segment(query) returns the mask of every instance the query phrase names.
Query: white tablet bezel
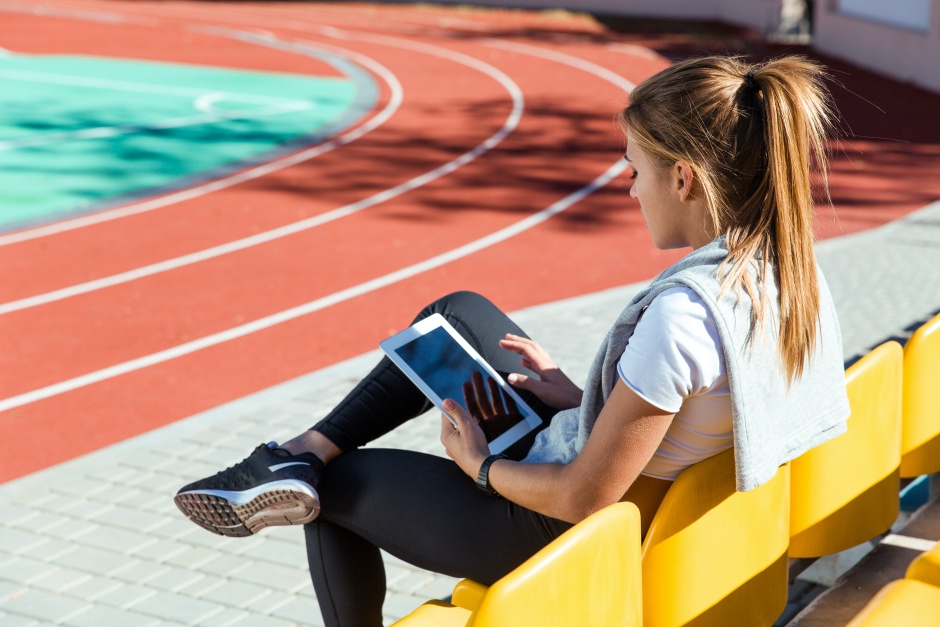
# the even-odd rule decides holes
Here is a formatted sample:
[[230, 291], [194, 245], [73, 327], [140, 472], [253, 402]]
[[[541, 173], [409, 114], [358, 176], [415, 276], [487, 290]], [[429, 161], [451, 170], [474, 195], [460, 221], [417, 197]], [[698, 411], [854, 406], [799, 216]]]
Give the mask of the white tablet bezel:
[[[433, 314], [410, 327], [381, 342], [380, 346], [385, 353], [434, 404], [446, 415], [443, 409], [443, 400], [436, 393], [396, 350], [400, 347], [439, 328], [444, 329], [449, 335], [474, 361], [486, 374], [494, 379], [502, 391], [513, 399], [523, 416], [522, 420], [488, 444], [491, 455], [501, 453], [525, 435], [542, 424], [542, 420], [477, 352], [440, 314]], [[462, 405], [464, 399], [453, 399]]]

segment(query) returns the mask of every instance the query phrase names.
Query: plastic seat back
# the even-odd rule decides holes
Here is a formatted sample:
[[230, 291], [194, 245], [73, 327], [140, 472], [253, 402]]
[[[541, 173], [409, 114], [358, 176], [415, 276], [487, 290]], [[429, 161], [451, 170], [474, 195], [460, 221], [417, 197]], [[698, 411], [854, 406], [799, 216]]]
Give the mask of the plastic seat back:
[[622, 502], [607, 507], [574, 526], [520, 566], [487, 589], [468, 624], [477, 627], [516, 625], [537, 625], [541, 627], [583, 625], [639, 626], [642, 622], [640, 559], [640, 514], [634, 503]]
[[683, 472], [669, 489], [652, 522], [643, 545], [643, 625], [660, 627], [684, 625], [771, 625], [784, 609], [787, 600], [789, 465], [782, 466], [771, 481], [748, 492], [736, 492], [734, 452], [729, 450], [696, 464]]
[[868, 354], [846, 371], [846, 384], [852, 412], [845, 433], [807, 452], [791, 463], [791, 478], [790, 557], [818, 557], [848, 549], [870, 539], [887, 530], [897, 517], [899, 510], [899, 480], [901, 417], [902, 349], [897, 342], [886, 342]]
[[918, 329], [904, 347], [903, 399], [901, 477], [910, 478], [940, 472], [940, 378], [940, 313]]

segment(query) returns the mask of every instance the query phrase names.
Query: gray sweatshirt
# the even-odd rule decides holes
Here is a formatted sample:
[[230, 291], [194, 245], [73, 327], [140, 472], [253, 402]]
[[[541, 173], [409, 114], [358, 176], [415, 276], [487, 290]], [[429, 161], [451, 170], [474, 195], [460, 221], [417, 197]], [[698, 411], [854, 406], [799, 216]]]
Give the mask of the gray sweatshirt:
[[729, 253], [721, 237], [688, 255], [662, 273], [643, 291], [636, 296], [619, 316], [599, 349], [590, 369], [581, 406], [560, 412], [554, 416], [549, 427], [539, 434], [524, 461], [530, 463], [570, 463], [582, 450], [595, 423], [618, 378], [617, 364], [642, 314], [655, 297], [664, 290], [681, 286], [689, 287], [701, 297], [715, 319], [724, 351], [731, 394], [737, 489], [742, 492], [755, 488], [773, 477], [779, 465], [844, 432], [850, 411], [845, 386], [841, 334], [835, 309], [827, 284], [819, 272], [820, 316], [816, 347], [801, 378], [788, 387], [777, 352], [777, 290], [774, 284], [761, 286], [767, 290], [772, 310], [763, 332], [748, 341], [752, 304], [746, 293], [735, 294], [733, 289], [719, 298], [720, 286], [717, 270]]

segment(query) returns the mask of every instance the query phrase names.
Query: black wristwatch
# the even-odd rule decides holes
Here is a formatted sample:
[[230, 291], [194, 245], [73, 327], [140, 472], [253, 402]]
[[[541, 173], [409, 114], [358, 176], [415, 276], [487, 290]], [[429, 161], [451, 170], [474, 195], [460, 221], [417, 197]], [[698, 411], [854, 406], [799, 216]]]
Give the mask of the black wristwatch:
[[476, 482], [477, 487], [492, 497], [497, 498], [502, 498], [500, 494], [489, 484], [489, 469], [493, 462], [500, 459], [506, 459], [509, 457], [504, 454], [495, 454], [486, 458], [480, 468]]

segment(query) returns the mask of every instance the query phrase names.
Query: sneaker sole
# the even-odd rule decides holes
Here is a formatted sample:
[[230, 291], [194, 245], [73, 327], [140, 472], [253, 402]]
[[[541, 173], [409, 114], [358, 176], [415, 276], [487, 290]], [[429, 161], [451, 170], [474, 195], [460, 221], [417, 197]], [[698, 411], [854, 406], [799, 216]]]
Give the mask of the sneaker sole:
[[216, 534], [229, 537], [245, 537], [258, 533], [261, 529], [271, 526], [300, 525], [310, 523], [317, 517], [320, 508], [318, 499], [314, 496], [293, 490], [275, 489], [260, 494], [245, 504], [237, 505], [221, 497], [208, 494], [192, 493], [177, 494], [174, 501], [183, 514], [196, 524]]

